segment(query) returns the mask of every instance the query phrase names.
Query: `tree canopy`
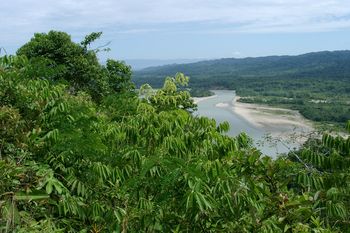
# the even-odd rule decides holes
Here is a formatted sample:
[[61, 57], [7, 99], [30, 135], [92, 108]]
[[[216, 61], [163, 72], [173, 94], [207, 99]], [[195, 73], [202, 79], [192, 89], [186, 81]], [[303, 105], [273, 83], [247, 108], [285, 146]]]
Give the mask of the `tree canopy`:
[[98, 100], [107, 95], [131, 89], [133, 84], [131, 82], [131, 68], [122, 62], [109, 59], [105, 67], [100, 64], [95, 50], [90, 50], [89, 46], [103, 34], [101, 33], [92, 33], [86, 36], [84, 40], [80, 43], [74, 43], [66, 32], [51, 31], [47, 33], [36, 33], [32, 39], [17, 51], [17, 55], [27, 57], [31, 63], [44, 63], [46, 69], [50, 70], [55, 74], [51, 74], [45, 78], [52, 82], [61, 82], [65, 83], [69, 86], [72, 93], [80, 91], [84, 91], [90, 94], [93, 99]]
[[[90, 36], [82, 45], [73, 44], [67, 34], [59, 32], [51, 32], [47, 34], [36, 34], [32, 40], [18, 51], [18, 56], [5, 56], [0, 58], [0, 229], [4, 232], [243, 232], [346, 232], [350, 229], [349, 201], [349, 162], [350, 139], [326, 135], [321, 139], [311, 139], [299, 150], [273, 160], [252, 146], [251, 139], [243, 133], [234, 138], [225, 134], [230, 126], [226, 123], [217, 124], [213, 119], [193, 116], [191, 112], [195, 107], [185, 86], [189, 78], [180, 73], [166, 79], [163, 88], [153, 91], [148, 84], [143, 87], [144, 95], [137, 96], [129, 79], [130, 69], [123, 63], [110, 60], [105, 67], [96, 63], [96, 52], [83, 50], [99, 35]], [[98, 80], [100, 74], [106, 81], [107, 95], [101, 94], [97, 99], [93, 87], [80, 79]], [[90, 74], [91, 68], [84, 69], [79, 63], [90, 59], [99, 72]], [[66, 46], [79, 51], [73, 56], [69, 50], [64, 52]], [[44, 41], [53, 47], [39, 49]], [[48, 62], [36, 62], [46, 58]], [[66, 59], [77, 62], [71, 64]]]

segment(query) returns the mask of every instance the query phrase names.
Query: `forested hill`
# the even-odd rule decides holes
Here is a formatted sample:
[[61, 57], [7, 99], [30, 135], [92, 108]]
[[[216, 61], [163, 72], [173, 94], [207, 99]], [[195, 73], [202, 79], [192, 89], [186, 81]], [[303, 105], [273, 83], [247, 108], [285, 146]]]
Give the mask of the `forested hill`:
[[134, 81], [138, 86], [144, 83], [148, 83], [155, 87], [161, 86], [164, 77], [181, 71], [192, 78], [190, 84], [192, 95], [200, 96], [207, 95], [209, 89], [234, 89], [241, 97], [241, 101], [245, 102], [269, 104], [269, 105], [298, 110], [303, 116], [311, 120], [324, 123], [328, 122], [332, 124], [343, 124], [350, 116], [350, 51], [335, 51], [333, 52], [318, 52], [295, 56], [275, 56], [239, 59], [231, 58], [204, 61], [190, 64], [172, 65], [148, 68], [134, 73]]
[[183, 72], [191, 77], [191, 82], [193, 86], [208, 86], [212, 88], [219, 87], [226, 87], [230, 86], [233, 79], [248, 77], [277, 77], [281, 78], [285, 77], [292, 78], [298, 77], [313, 78], [317, 78], [321, 77], [328, 78], [350, 78], [350, 51], [335, 51], [331, 52], [326, 51], [310, 53], [296, 56], [275, 56], [235, 59], [237, 58], [226, 58], [215, 60], [210, 60], [187, 64], [178, 64], [147, 68], [134, 73], [134, 80], [137, 84], [141, 84], [147, 82], [156, 86], [160, 85], [164, 76], [179, 72]]
[[[177, 232], [198, 232], [317, 233], [350, 232], [350, 139], [324, 134], [322, 138], [311, 136], [301, 148], [274, 159], [264, 156], [244, 132], [234, 137], [227, 136], [230, 126], [227, 122], [217, 123], [212, 119], [193, 115], [196, 106], [187, 90], [188, 77], [180, 73], [166, 79], [162, 88], [155, 91], [146, 84], [138, 92], [131, 80], [131, 67], [118, 60], [108, 59], [105, 65], [99, 64], [97, 56], [98, 50], [91, 50], [89, 46], [103, 34], [93, 32], [76, 44], [67, 33], [52, 31], [46, 33], [37, 33], [13, 55], [0, 56], [0, 232], [37, 233], [88, 232], [92, 233]], [[350, 134], [350, 121], [347, 127]]]

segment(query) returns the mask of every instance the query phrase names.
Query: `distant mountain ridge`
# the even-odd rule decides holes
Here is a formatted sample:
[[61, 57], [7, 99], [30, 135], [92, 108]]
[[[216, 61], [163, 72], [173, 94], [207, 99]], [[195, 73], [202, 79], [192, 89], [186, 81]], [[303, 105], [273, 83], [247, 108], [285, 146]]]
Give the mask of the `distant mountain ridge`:
[[186, 64], [177, 64], [146, 68], [142, 70], [134, 72], [133, 78], [136, 84], [147, 83], [157, 86], [160, 86], [165, 76], [173, 75], [177, 72], [182, 72], [191, 77], [191, 83], [195, 86], [201, 86], [208, 81], [211, 83], [209, 87], [219, 86], [229, 84], [231, 79], [252, 78], [262, 77], [266, 78], [270, 77], [293, 78], [312, 78], [316, 77], [339, 78], [350, 78], [350, 50], [344, 50], [342, 51], [329, 51], [315, 52], [293, 56], [275, 56], [259, 57], [237, 58], [225, 58], [213, 60], [202, 61]]
[[205, 59], [126, 59], [125, 62], [132, 67], [133, 70], [140, 70], [145, 68], [152, 67], [161, 66], [171, 64], [183, 64], [192, 63], [204, 60]]

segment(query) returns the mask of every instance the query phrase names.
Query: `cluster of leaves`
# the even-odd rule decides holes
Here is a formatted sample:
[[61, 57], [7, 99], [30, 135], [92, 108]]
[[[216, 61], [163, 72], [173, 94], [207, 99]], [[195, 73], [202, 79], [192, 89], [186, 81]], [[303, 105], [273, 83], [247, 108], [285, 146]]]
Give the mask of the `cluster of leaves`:
[[86, 36], [84, 40], [80, 43], [74, 43], [71, 38], [67, 33], [55, 31], [51, 31], [47, 33], [36, 33], [32, 39], [17, 51], [17, 56], [26, 56], [36, 69], [38, 66], [46, 70], [52, 71], [48, 74], [46, 72], [36, 73], [52, 83], [64, 83], [69, 85], [71, 94], [80, 91], [88, 92], [94, 100], [100, 100], [105, 96], [115, 92], [119, 92], [128, 91], [134, 87], [131, 81], [131, 67], [120, 61], [109, 59], [105, 67], [99, 64], [96, 54], [99, 50], [88, 50], [89, 46], [100, 37], [102, 33], [92, 33]]
[[189, 77], [188, 77], [181, 73], [177, 73], [174, 77], [167, 77], [162, 88], [154, 92], [152, 88], [149, 84], [142, 85], [140, 89], [140, 94], [145, 96], [145, 100], [147, 100], [151, 105], [155, 107], [157, 111], [166, 111], [180, 109], [186, 110], [190, 112], [196, 111], [196, 106], [191, 98], [190, 93], [186, 90], [182, 90], [178, 87], [182, 88], [188, 85]]
[[[296, 157], [299, 162], [303, 163], [305, 169], [298, 172], [297, 177], [297, 182], [294, 187], [298, 191], [308, 193], [313, 199], [314, 210], [317, 211], [321, 219], [333, 227], [337, 226], [344, 231], [350, 229], [349, 207], [350, 207], [349, 197], [350, 189], [349, 177], [350, 151], [350, 137], [345, 138], [341, 136], [332, 136], [328, 134], [324, 134], [322, 139], [309, 139], [302, 149], [289, 155], [290, 159], [294, 162]], [[350, 133], [350, 120], [346, 126]]]
[[[34, 62], [24, 56], [0, 57], [0, 230], [6, 232], [226, 232], [341, 232], [349, 228], [347, 188], [348, 178], [346, 165], [339, 167], [339, 156], [345, 159], [349, 156], [349, 142], [327, 136], [324, 141], [328, 148], [338, 156], [335, 160], [338, 165], [329, 169], [308, 165], [314, 162], [299, 154], [275, 160], [262, 156], [260, 151], [253, 147], [249, 138], [245, 133], [233, 138], [224, 134], [230, 129], [227, 123], [216, 124], [214, 120], [203, 117], [195, 117], [190, 113], [195, 107], [188, 93], [182, 87], [187, 85], [189, 79], [182, 74], [167, 78], [162, 89], [153, 91], [146, 84], [142, 89], [145, 94], [141, 97], [136, 96], [133, 90], [120, 92], [118, 88], [123, 87], [125, 79], [115, 69], [108, 69], [117, 90], [96, 100], [92, 97], [89, 89], [70, 90], [80, 85], [52, 81], [57, 67]], [[326, 149], [311, 149], [320, 156], [328, 156]], [[323, 181], [319, 179], [321, 175], [325, 177]]]

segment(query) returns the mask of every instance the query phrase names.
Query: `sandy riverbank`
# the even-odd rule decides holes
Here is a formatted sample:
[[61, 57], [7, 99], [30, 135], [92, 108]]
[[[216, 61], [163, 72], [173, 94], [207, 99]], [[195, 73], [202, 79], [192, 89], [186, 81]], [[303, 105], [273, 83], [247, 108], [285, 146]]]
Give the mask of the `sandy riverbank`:
[[213, 96], [201, 97], [192, 97], [192, 99], [193, 99], [195, 104], [196, 104], [202, 101], [213, 98], [217, 97], [217, 95], [211, 95]]
[[305, 141], [307, 137], [307, 135], [314, 131], [314, 129], [311, 121], [309, 121], [302, 116], [298, 111], [255, 104], [242, 103], [236, 101], [241, 97], [236, 96], [232, 104], [232, 111], [239, 116], [247, 121], [251, 124], [258, 128], [263, 129], [270, 133], [271, 137], [279, 137], [284, 140], [291, 139], [291, 138], [298, 139], [297, 141], [301, 143]]

